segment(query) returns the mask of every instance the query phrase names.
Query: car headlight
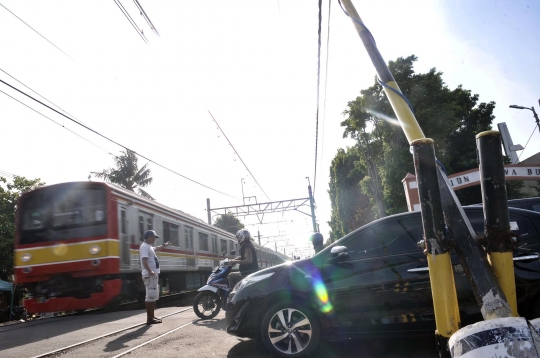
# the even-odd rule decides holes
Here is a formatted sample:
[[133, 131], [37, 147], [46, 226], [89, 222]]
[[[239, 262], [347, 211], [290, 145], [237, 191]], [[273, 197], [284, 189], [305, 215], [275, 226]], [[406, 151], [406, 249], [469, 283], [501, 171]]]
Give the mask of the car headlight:
[[25, 253], [21, 255], [21, 261], [23, 262], [27, 262], [31, 260], [32, 256], [32, 255], [28, 253]]
[[248, 277], [244, 279], [236, 286], [235, 285], [236, 290], [233, 291], [239, 291], [248, 286], [266, 279], [270, 277], [275, 273], [273, 272], [265, 274], [251, 277]]
[[101, 250], [100, 246], [94, 245], [89, 248], [89, 252], [94, 255], [98, 254]]

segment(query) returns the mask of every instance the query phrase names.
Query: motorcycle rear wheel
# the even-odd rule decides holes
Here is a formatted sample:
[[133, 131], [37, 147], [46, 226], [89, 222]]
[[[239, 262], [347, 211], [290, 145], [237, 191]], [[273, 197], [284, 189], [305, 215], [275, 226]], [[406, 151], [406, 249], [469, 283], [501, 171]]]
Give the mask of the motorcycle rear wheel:
[[195, 313], [200, 319], [205, 320], [214, 318], [218, 314], [221, 309], [221, 300], [219, 295], [211, 291], [203, 291], [198, 294], [194, 300], [193, 305], [193, 309]]

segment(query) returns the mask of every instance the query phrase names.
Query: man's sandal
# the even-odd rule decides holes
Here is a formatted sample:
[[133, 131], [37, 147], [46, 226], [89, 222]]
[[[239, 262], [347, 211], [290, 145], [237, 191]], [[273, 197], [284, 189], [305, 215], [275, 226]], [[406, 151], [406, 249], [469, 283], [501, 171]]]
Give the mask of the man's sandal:
[[157, 324], [162, 323], [162, 320], [160, 319], [155, 319], [155, 317], [152, 321], [145, 323], [148, 325]]

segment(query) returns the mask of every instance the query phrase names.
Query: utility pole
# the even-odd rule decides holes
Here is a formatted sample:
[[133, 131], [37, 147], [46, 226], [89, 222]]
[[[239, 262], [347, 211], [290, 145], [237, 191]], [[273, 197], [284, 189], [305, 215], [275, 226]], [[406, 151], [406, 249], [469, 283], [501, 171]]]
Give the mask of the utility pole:
[[260, 230], [259, 232], [258, 230], [258, 240], [259, 246], [261, 243]]
[[314, 206], [314, 200], [313, 198], [311, 186], [309, 181], [309, 177], [306, 177], [307, 180], [308, 178], [308, 189], [310, 204], [312, 221], [313, 227], [313, 231], [317, 233], [317, 229], [316, 220]]
[[207, 197], [207, 216], [208, 224], [211, 225], [212, 225], [211, 218], [210, 201], [209, 197], [208, 199]]

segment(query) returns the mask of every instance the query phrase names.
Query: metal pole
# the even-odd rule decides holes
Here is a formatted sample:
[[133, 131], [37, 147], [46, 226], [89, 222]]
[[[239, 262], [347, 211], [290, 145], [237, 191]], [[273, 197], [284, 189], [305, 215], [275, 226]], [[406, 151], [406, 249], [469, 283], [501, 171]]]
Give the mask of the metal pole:
[[460, 328], [460, 317], [453, 272], [449, 251], [449, 239], [446, 233], [444, 218], [437, 178], [437, 171], [433, 143], [433, 139], [418, 139], [411, 143], [421, 208], [424, 238], [423, 242], [424, 252], [427, 257], [428, 263], [436, 325], [435, 335], [439, 353], [441, 357], [451, 357], [447, 347], [450, 336]]
[[[482, 246], [477, 242], [475, 234], [450, 184], [446, 175], [441, 168], [438, 168], [438, 179], [443, 209], [448, 225], [452, 230], [454, 238], [457, 244], [456, 250], [481, 310], [484, 319], [511, 317], [511, 311], [503, 292], [492, 270]], [[374, 39], [356, 11], [350, 0], [341, 0], [359, 35], [370, 57], [379, 77], [379, 82], [382, 86], [409, 142], [425, 137], [408, 103], [399, 88], [377, 48]]]
[[377, 72], [381, 84], [399, 121], [404, 132], [409, 142], [425, 137], [413, 113], [401, 92], [398, 85], [389, 70], [385, 62], [377, 48], [374, 40], [371, 34], [362, 21], [356, 10], [352, 4], [351, 0], [340, 0], [353, 23]]
[[242, 177], [241, 179], [242, 195], [243, 201], [244, 206], [245, 204], [245, 198], [243, 186], [244, 180]]
[[258, 230], [258, 240], [259, 246], [261, 243], [260, 230], [259, 232]]
[[310, 185], [308, 185], [309, 198], [310, 200], [311, 214], [313, 227], [313, 231], [316, 232], [317, 232], [317, 228], [316, 221], [314, 205], [314, 200], [312, 194], [312, 190]]
[[485, 233], [487, 241], [486, 249], [492, 267], [511, 308], [514, 317], [518, 317], [513, 257], [512, 232], [510, 228], [505, 175], [501, 143], [501, 134], [497, 131], [485, 131], [476, 136], [479, 164], [485, 223]]
[[446, 175], [441, 168], [438, 168], [438, 174], [439, 186], [444, 214], [447, 225], [452, 229], [452, 236], [456, 244], [454, 248], [473, 291], [483, 317], [486, 320], [498, 318], [512, 317], [512, 312], [505, 295], [489, 263], [484, 249], [481, 245], [470, 223], [459, 202], [455, 193], [450, 184]]
[[211, 225], [212, 225], [211, 218], [210, 201], [210, 199], [208, 198], [206, 199], [207, 203], [207, 216], [208, 224]]
[[[539, 132], [540, 132], [540, 123], [537, 113], [535, 111], [534, 107], [531, 107], [532, 110], [536, 121]], [[540, 99], [538, 101], [540, 106]]]

